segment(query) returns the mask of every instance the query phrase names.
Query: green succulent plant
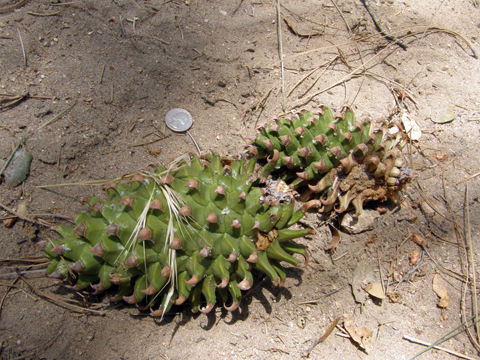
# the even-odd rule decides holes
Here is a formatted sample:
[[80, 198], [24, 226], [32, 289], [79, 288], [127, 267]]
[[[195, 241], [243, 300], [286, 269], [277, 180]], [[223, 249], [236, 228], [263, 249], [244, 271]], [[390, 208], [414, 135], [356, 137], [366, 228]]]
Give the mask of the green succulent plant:
[[[129, 176], [130, 184], [119, 182], [106, 186], [107, 199], [90, 198], [90, 212], [77, 214], [74, 227], [60, 225], [55, 228], [61, 239], [50, 243], [43, 253], [51, 262], [45, 273], [50, 277], [72, 281], [74, 290], [92, 289], [95, 295], [114, 288], [113, 301], [123, 300], [151, 310], [153, 316], [163, 316], [171, 307], [189, 301], [193, 311], [210, 312], [219, 296], [227, 310], [232, 311], [238, 307], [244, 290], [249, 290], [253, 282], [252, 270], [257, 270], [267, 275], [275, 285], [283, 285], [287, 276], [280, 262], [301, 265], [295, 254], [303, 255], [307, 264], [308, 257], [304, 248], [291, 240], [313, 233], [310, 229], [290, 230], [309, 208], [316, 207], [322, 212], [335, 211], [344, 212], [353, 206], [358, 216], [365, 201], [385, 199], [392, 196], [409, 176], [398, 157], [402, 132], [394, 136], [388, 135], [385, 123], [375, 132], [369, 117], [357, 122], [351, 108], [345, 107], [334, 116], [329, 108], [321, 108], [315, 116], [309, 112], [290, 118], [277, 119], [276, 124], [262, 126], [259, 135], [253, 139], [248, 149], [253, 156], [250, 160], [241, 159], [227, 162], [217, 155], [180, 157], [166, 169], [160, 166], [152, 171], [145, 170]], [[311, 200], [295, 211], [295, 196], [300, 188], [306, 189], [306, 195], [320, 193], [320, 198]], [[265, 165], [259, 165], [264, 157]]]

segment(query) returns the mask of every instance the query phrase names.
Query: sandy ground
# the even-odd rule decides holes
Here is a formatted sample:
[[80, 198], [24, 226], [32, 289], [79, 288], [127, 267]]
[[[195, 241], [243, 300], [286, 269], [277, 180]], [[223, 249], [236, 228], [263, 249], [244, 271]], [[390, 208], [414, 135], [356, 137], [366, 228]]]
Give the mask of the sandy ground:
[[[3, 297], [15, 277], [6, 275], [26, 265], [3, 260], [38, 256], [37, 242], [56, 236], [45, 226], [19, 220], [11, 227], [0, 226], [0, 238], [2, 263], [0, 337], [2, 359], [239, 359], [300, 358], [338, 317], [352, 315], [357, 326], [373, 332], [365, 351], [338, 329], [309, 354], [313, 359], [408, 359], [425, 347], [402, 339], [405, 334], [431, 344], [461, 324], [461, 300], [464, 295], [467, 318], [473, 313], [471, 291], [464, 292], [466, 260], [464, 229], [471, 229], [473, 266], [479, 266], [480, 186], [478, 177], [457, 186], [457, 182], [478, 172], [480, 66], [470, 46], [478, 51], [479, 7], [477, 1], [370, 1], [383, 26], [409, 44], [407, 51], [381, 37], [361, 1], [282, 1], [280, 25], [275, 1], [126, 1], [1, 1], [0, 9], [25, 2], [17, 9], [0, 13], [0, 93], [18, 95], [28, 89], [29, 97], [0, 111], [0, 158], [6, 160], [27, 129], [32, 131], [23, 145], [33, 157], [29, 178], [16, 189], [0, 184], [0, 204], [16, 210], [26, 205], [27, 215], [51, 223], [62, 223], [62, 218], [44, 217], [40, 214], [66, 215], [87, 208], [81, 201], [93, 195], [102, 196], [101, 187], [62, 187], [47, 191], [36, 186], [113, 178], [150, 163], [165, 163], [186, 152], [197, 150], [189, 136], [172, 132], [164, 127], [165, 113], [176, 106], [189, 110], [195, 119], [191, 134], [202, 150], [214, 149], [224, 155], [234, 155], [244, 149], [243, 137], [254, 134], [257, 125], [285, 112], [326, 104], [337, 109], [348, 102], [358, 115], [368, 111], [375, 118], [397, 119], [405, 113], [421, 128], [421, 138], [404, 151], [415, 174], [402, 194], [400, 203], [386, 203], [387, 211], [374, 221], [374, 229], [354, 236], [341, 231], [341, 241], [334, 252], [325, 250], [332, 237], [320, 214], [309, 213], [303, 225], [315, 227], [317, 235], [299, 241], [310, 249], [311, 264], [307, 269], [288, 268], [286, 287], [280, 290], [259, 276], [254, 290], [246, 295], [240, 310], [229, 314], [219, 305], [208, 315], [192, 314], [188, 306], [178, 307], [161, 324], [128, 305], [111, 305], [106, 297], [95, 298], [73, 292], [53, 280], [38, 277], [39, 273], [26, 274], [27, 281], [42, 292], [102, 310], [105, 316], [73, 312], [39, 296], [21, 280]], [[368, 296], [362, 307], [354, 299], [351, 285], [355, 268], [363, 259], [370, 261], [377, 281], [390, 282], [390, 297], [378, 302]], [[413, 233], [423, 236], [429, 244], [422, 265], [405, 281], [395, 284], [413, 271], [408, 258], [417, 245], [406, 237]], [[478, 359], [477, 352], [464, 332], [441, 345], [446, 348]], [[444, 279], [450, 300], [446, 309], [438, 307], [439, 298], [431, 287], [436, 274]], [[454, 355], [432, 349], [421, 359], [455, 359]], [[278, 26], [284, 55], [285, 101], [282, 92], [282, 68], [279, 58]], [[41, 130], [37, 128], [74, 104], [72, 109]], [[465, 223], [465, 204], [469, 206], [470, 224]], [[2, 220], [10, 214], [0, 210]], [[25, 52], [25, 63], [19, 36]]]

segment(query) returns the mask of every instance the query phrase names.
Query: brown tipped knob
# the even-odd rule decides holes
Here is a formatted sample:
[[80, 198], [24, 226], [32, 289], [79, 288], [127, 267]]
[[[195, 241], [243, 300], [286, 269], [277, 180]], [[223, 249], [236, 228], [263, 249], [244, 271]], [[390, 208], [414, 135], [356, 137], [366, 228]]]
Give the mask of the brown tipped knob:
[[227, 261], [231, 263], [236, 262], [238, 258], [238, 254], [234, 251], [233, 251], [226, 260]]
[[246, 196], [245, 192], [242, 192], [238, 197], [243, 200], [246, 200]]
[[188, 285], [194, 286], [198, 284], [199, 283], [201, 279], [200, 278], [197, 274], [193, 274], [193, 275], [190, 280], [184, 282]]
[[153, 295], [157, 293], [159, 291], [152, 285], [154, 284], [150, 284], [148, 288], [144, 290], [141, 290], [142, 293], [146, 295]]
[[377, 138], [374, 134], [370, 134], [372, 135], [369, 135], [369, 139], [368, 141], [374, 144], [377, 142]]
[[270, 150], [274, 148], [274, 144], [272, 140], [268, 139], [266, 140], [262, 140], [263, 145], [264, 144], [268, 151], [269, 150]]
[[153, 317], [162, 317], [164, 312], [164, 308], [160, 308], [157, 310], [150, 309], [151, 315]]
[[224, 307], [227, 311], [232, 312], [238, 308], [239, 304], [239, 303], [235, 301], [231, 304], [233, 305], [227, 306], [224, 304]]
[[351, 134], [352, 133], [347, 133], [349, 132], [342, 134], [342, 136], [350, 142], [352, 141], [353, 137]]
[[87, 227], [84, 222], [82, 222], [75, 227], [73, 231], [78, 237], [85, 237], [86, 235]]
[[218, 186], [214, 191], [214, 193], [218, 194], [225, 195], [225, 191], [224, 187], [220, 186]]
[[194, 179], [189, 180], [186, 184], [185, 187], [191, 188], [198, 189], [198, 185], [199, 181]]
[[272, 221], [277, 220], [278, 217], [277, 216], [274, 212], [270, 212], [269, 216]]
[[137, 182], [142, 183], [144, 179], [143, 176], [139, 175], [140, 174], [136, 174], [131, 178], [130, 183], [137, 181]]
[[292, 156], [288, 156], [290, 157], [282, 157], [283, 162], [284, 162], [287, 167], [292, 167], [294, 164], [294, 160]]
[[120, 276], [120, 274], [116, 273], [112, 274], [111, 272], [109, 275], [109, 279], [113, 284], [117, 285], [121, 285], [122, 280]]
[[299, 127], [295, 129], [294, 132], [301, 136], [303, 136], [304, 135], [306, 131], [305, 128], [301, 127]]
[[165, 176], [167, 177], [164, 177], [160, 179], [160, 183], [163, 184], [171, 185], [172, 182], [176, 179], [170, 176]]
[[169, 248], [175, 250], [180, 250], [182, 246], [182, 242], [179, 238], [175, 236], [171, 243], [169, 244]]
[[161, 273], [162, 277], [167, 278], [169, 278], [171, 273], [171, 270], [170, 269], [166, 264], [161, 271]]
[[271, 128], [268, 128], [272, 131], [278, 132], [281, 128], [281, 126], [277, 124], [275, 124], [269, 127]]
[[120, 202], [120, 205], [126, 205], [130, 207], [134, 206], [133, 205], [133, 197], [129, 195], [127, 195], [122, 198]]
[[257, 148], [251, 145], [250, 144], [247, 148], [247, 151], [251, 153], [254, 156], [258, 156], [258, 152]]
[[337, 125], [333, 123], [329, 123], [329, 124], [325, 126], [331, 129], [335, 132], [337, 132], [338, 128], [338, 126]]
[[50, 251], [53, 253], [60, 255], [64, 255], [65, 249], [65, 248], [64, 244], [60, 243], [57, 244], [57, 245], [53, 247]]
[[339, 119], [344, 120], [345, 118], [344, 114], [339, 112], [337, 112], [334, 116], [335, 119]]
[[226, 174], [231, 174], [231, 167], [229, 165], [225, 165], [223, 168]]
[[208, 313], [214, 308], [214, 304], [212, 303], [208, 303], [206, 307], [204, 308], [200, 308], [199, 311], [206, 314], [207, 313]]
[[247, 136], [245, 139], [245, 140], [249, 146], [250, 145], [252, 144], [257, 140], [257, 136]]
[[326, 169], [326, 165], [324, 160], [322, 160], [320, 161], [312, 164], [315, 169], [319, 171], [324, 171]]
[[317, 122], [317, 119], [313, 117], [308, 117], [310, 118], [307, 118], [306, 122], [310, 122], [314, 124]]
[[249, 259], [246, 259], [247, 262], [252, 263], [256, 263], [258, 260], [258, 256], [257, 252], [253, 252], [248, 258]]
[[356, 145], [354, 149], [356, 150], [354, 151], [360, 151], [364, 157], [368, 152], [368, 148], [367, 145], [363, 144], [359, 144], [357, 145]]
[[143, 241], [152, 240], [152, 230], [147, 226], [140, 230], [140, 231], [137, 236], [137, 240], [138, 239]]
[[191, 208], [187, 205], [183, 205], [181, 209], [178, 211], [179, 215], [187, 217], [191, 216]]
[[112, 183], [108, 185], [107, 185], [102, 188], [105, 192], [106, 191], [111, 188], [112, 189], [116, 190], [117, 183]]
[[117, 222], [112, 222], [108, 227], [106, 231], [107, 234], [112, 235], [118, 236], [120, 228], [120, 227]]
[[237, 229], [241, 227], [240, 221], [236, 219], [232, 222], [231, 227], [237, 228]]
[[251, 230], [258, 229], [259, 229], [259, 224], [260, 226], [259, 222], [255, 220], [254, 225]]
[[228, 285], [229, 281], [227, 278], [223, 277], [222, 282], [219, 284], [215, 286], [218, 288], [224, 288]]
[[186, 301], [186, 297], [184, 295], [180, 294], [178, 298], [176, 300], [172, 300], [172, 304], [177, 305], [181, 305]]
[[393, 167], [389, 174], [390, 177], [396, 177], [396, 178], [400, 177], [401, 173], [401, 172], [398, 168], [394, 167], [394, 169]]
[[101, 212], [103, 206], [103, 202], [102, 201], [98, 201], [94, 203], [90, 208], [91, 210], [95, 210], [99, 212]]
[[211, 223], [217, 223], [218, 219], [216, 214], [213, 212], [211, 212], [207, 217], [205, 220], [206, 222]]
[[320, 142], [323, 145], [325, 145], [326, 141], [327, 143], [327, 138], [322, 134], [320, 134], [313, 138], [313, 140]]
[[158, 210], [162, 211], [163, 209], [163, 205], [161, 200], [159, 199], [154, 199], [150, 204], [149, 208], [152, 209]]
[[280, 136], [279, 139], [281, 142], [285, 147], [289, 145], [291, 142], [291, 136], [289, 135], [283, 135], [285, 136]]
[[197, 254], [200, 256], [201, 256], [205, 258], [210, 256], [212, 248], [205, 245], [203, 249]]
[[82, 274], [85, 270], [85, 267], [82, 261], [81, 260], [77, 260], [70, 268], [72, 270], [80, 274], [81, 272]]
[[62, 278], [66, 277], [57, 270], [55, 270], [52, 274], [48, 275], [49, 278], [56, 279], [64, 279]]
[[241, 281], [241, 282], [237, 284], [237, 287], [241, 290], [245, 291], [250, 289], [252, 285], [250, 281], [246, 278], [245, 279]]
[[125, 260], [125, 265], [130, 267], [137, 266], [138, 264], [138, 259], [136, 255], [134, 254], [133, 254]]
[[296, 173], [297, 177], [303, 180], [308, 180], [308, 175], [307, 171], [303, 171], [305, 172], [300, 172]]
[[99, 284], [90, 284], [91, 288], [94, 289], [94, 293], [91, 295], [98, 295], [105, 291], [106, 290], [106, 286], [105, 285], [101, 280]]
[[82, 291], [83, 289], [83, 287], [77, 283], [78, 284], [76, 284], [70, 288], [73, 290], [76, 291]]
[[309, 147], [305, 147], [300, 149], [299, 148], [298, 153], [301, 155], [306, 158], [307, 157], [311, 155], [311, 151]]
[[358, 122], [355, 122], [353, 126], [357, 128], [358, 131], [363, 132], [363, 126], [360, 122], [356, 121]]
[[131, 304], [135, 304], [139, 302], [140, 301], [137, 296], [138, 295], [134, 294], [130, 296], [123, 296], [123, 300], [128, 303]]
[[341, 153], [342, 152], [339, 146], [336, 146], [332, 148], [329, 150], [337, 159], [338, 157]]

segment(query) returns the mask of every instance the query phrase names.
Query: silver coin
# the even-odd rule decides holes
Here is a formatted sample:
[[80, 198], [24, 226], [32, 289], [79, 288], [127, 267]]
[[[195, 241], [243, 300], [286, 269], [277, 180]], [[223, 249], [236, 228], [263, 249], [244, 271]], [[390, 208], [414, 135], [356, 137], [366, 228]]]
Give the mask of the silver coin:
[[191, 114], [186, 110], [180, 108], [176, 108], [171, 110], [166, 114], [165, 118], [165, 122], [168, 127], [173, 131], [178, 132], [182, 132], [187, 130], [191, 127], [193, 123], [193, 119]]

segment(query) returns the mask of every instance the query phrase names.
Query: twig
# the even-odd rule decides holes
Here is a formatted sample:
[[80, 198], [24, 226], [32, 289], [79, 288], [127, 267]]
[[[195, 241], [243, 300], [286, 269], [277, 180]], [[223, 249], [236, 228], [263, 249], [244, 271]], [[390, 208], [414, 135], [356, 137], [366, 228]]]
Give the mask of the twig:
[[463, 183], [467, 182], [480, 175], [480, 172], [477, 173], [471, 176], [457, 182], [456, 185], [459, 185]]
[[5, 7], [0, 9], [0, 13], [6, 13], [18, 8], [24, 5], [28, 0], [23, 0], [13, 5]]
[[389, 34], [386, 30], [382, 25], [379, 20], [376, 16], [372, 8], [370, 7], [369, 0], [363, 0], [365, 8], [366, 8], [372, 19], [379, 30], [386, 38], [392, 41], [393, 41], [404, 49], [406, 50], [409, 46], [401, 40]]
[[343, 286], [329, 293], [322, 295], [319, 299], [315, 300], [313, 300], [297, 303], [297, 305], [301, 305], [310, 304], [318, 303], [322, 298], [325, 298], [334, 294], [342, 290], [344, 288]]
[[282, 93], [282, 108], [285, 113], [286, 107], [285, 84], [284, 75], [283, 51], [282, 39], [281, 26], [281, 9], [280, 0], [277, 0], [277, 26], [278, 46], [279, 56], [281, 63], [281, 71]]
[[24, 62], [24, 68], [28, 67], [27, 66], [27, 61], [26, 54], [22, 39], [21, 34], [19, 29], [17, 27], [17, 30], [18, 36], [22, 51]]
[[48, 53], [44, 46], [32, 32], [30, 29], [23, 24], [21, 24], [25, 30], [29, 33], [36, 42], [45, 53], [46, 54], [48, 55]]
[[331, 323], [325, 332], [309, 349], [304, 356], [305, 357], [309, 357], [314, 348], [320, 343], [324, 342], [330, 335], [336, 327], [342, 318], [337, 318]]
[[105, 71], [106, 65], [104, 64], [102, 69], [100, 78], [99, 83], [100, 84], [102, 84]]
[[455, 351], [444, 348], [437, 346], [432, 346], [432, 345], [428, 343], [414, 338], [406, 335], [405, 334], [402, 338], [411, 342], [431, 347], [432, 348], [443, 351], [456, 356], [463, 359], [471, 360], [475, 360], [476, 359]]
[[330, 61], [328, 61], [324, 63], [315, 68], [301, 78], [292, 88], [288, 93], [287, 96], [288, 98], [294, 90], [304, 81], [309, 77], [316, 71], [322, 67], [330, 63]]
[[61, 11], [59, 11], [52, 13], [48, 13], [44, 14], [40, 13], [27, 12], [27, 14], [34, 16], [43, 17], [53, 16], [57, 15], [61, 13]]
[[3, 304], [11, 288], [14, 287], [15, 283], [19, 280], [19, 276], [17, 276], [15, 280], [9, 285], [6, 286], [8, 286], [4, 295], [0, 303], [0, 314], [1, 316], [2, 307], [3, 309]]
[[200, 155], [201, 155], [201, 151], [199, 146], [189, 131], [187, 130], [186, 132], [190, 137], [194, 143], [196, 147], [199, 154]]
[[468, 182], [465, 189], [464, 211], [466, 220], [465, 228], [466, 227], [465, 231], [466, 245], [468, 253], [467, 261], [469, 265], [470, 279], [471, 277], [470, 285], [472, 297], [473, 305], [473, 309], [475, 316], [474, 320], [475, 322], [475, 328], [477, 335], [477, 341], [480, 341], [480, 326], [478, 322], [478, 301], [476, 291], [476, 273], [471, 235], [471, 231], [469, 211], [469, 201]]
[[333, 0], [331, 0], [331, 1], [342, 18], [345, 23], [347, 28], [350, 33], [352, 32], [352, 31], [341, 11], [338, 7], [335, 1]]
[[50, 120], [45, 123], [38, 128], [37, 130], [41, 130], [41, 129], [57, 120], [59, 118], [74, 107], [75, 106], [77, 102], [75, 101], [73, 104], [54, 117]]

